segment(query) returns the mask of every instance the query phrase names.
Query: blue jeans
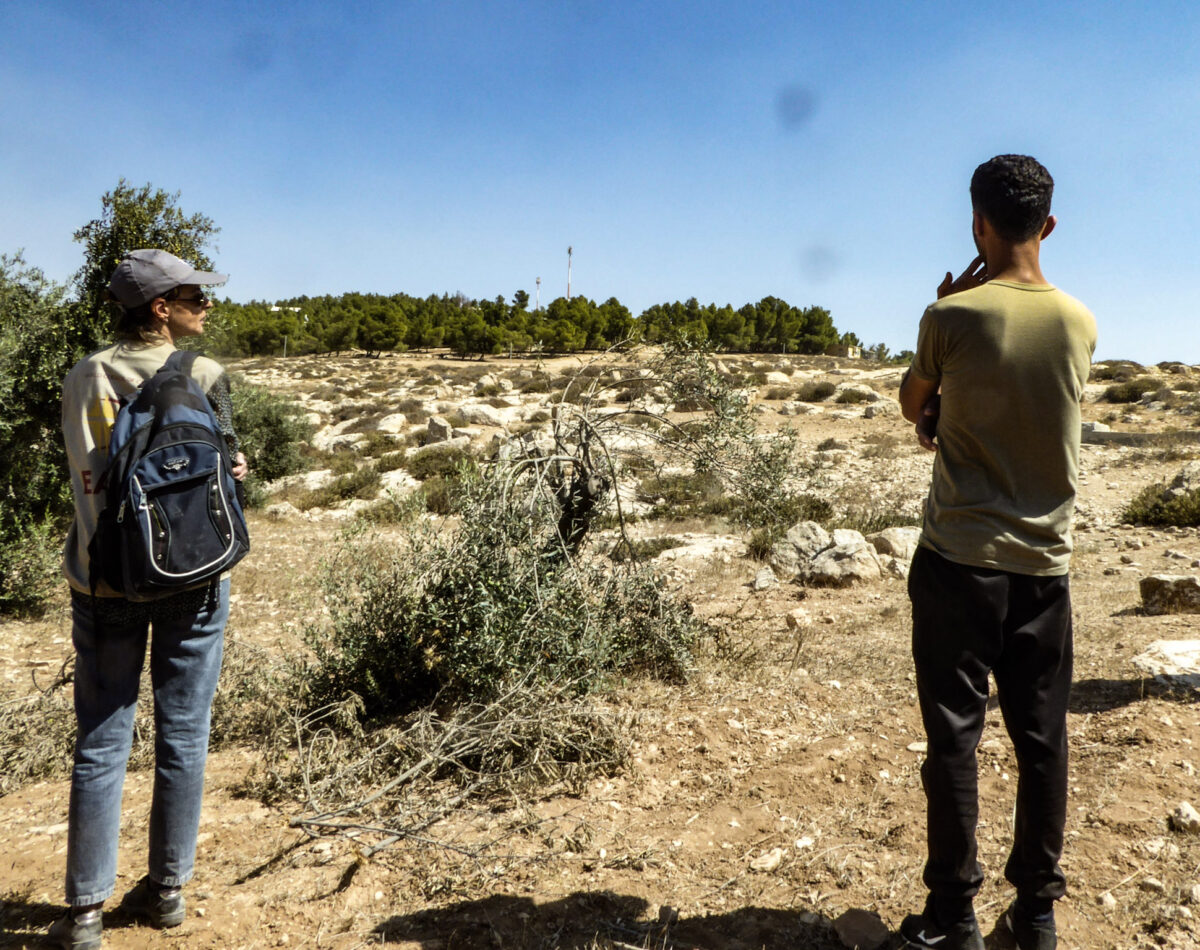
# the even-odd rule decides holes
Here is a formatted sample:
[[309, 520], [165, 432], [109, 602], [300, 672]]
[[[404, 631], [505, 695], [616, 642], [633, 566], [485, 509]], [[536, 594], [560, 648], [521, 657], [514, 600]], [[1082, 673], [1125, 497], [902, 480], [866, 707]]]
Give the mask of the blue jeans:
[[149, 827], [149, 878], [162, 886], [180, 886], [192, 877], [207, 752], [211, 706], [221, 666], [224, 630], [229, 610], [229, 580], [225, 578], [200, 607], [183, 613], [133, 609], [118, 621], [98, 622], [87, 596], [73, 597], [73, 638], [76, 654], [74, 693], [77, 735], [70, 799], [66, 888], [67, 904], [77, 907], [100, 903], [112, 895], [115, 885], [123, 783], [131, 744], [140, 677], [151, 627], [150, 668], [155, 714], [155, 775]]

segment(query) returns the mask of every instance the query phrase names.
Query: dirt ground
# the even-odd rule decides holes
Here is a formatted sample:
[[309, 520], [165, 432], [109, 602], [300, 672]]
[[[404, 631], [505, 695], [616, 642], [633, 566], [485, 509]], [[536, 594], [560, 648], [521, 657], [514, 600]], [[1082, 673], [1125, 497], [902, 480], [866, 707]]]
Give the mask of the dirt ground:
[[[756, 592], [751, 584], [759, 568], [736, 539], [729, 558], [677, 551], [663, 563], [671, 582], [722, 634], [684, 687], [637, 683], [618, 689], [607, 701], [638, 714], [632, 768], [573, 795], [563, 793], [503, 810], [463, 809], [431, 832], [432, 842], [401, 842], [368, 858], [353, 838], [314, 838], [288, 825], [296, 808], [266, 806], [235, 791], [261, 757], [255, 748], [223, 749], [210, 757], [196, 871], [183, 927], [161, 933], [110, 914], [106, 920], [106, 948], [350, 948], [382, 945], [410, 950], [469, 948], [696, 948], [730, 950], [840, 947], [831, 923], [851, 908], [871, 912], [891, 928], [923, 901], [924, 799], [919, 780], [922, 733], [908, 648], [909, 609], [902, 579], [843, 590], [806, 589], [787, 582]], [[1155, 640], [1200, 637], [1196, 615], [1149, 616], [1140, 611], [1138, 580], [1149, 573], [1200, 573], [1200, 532], [1151, 530], [1119, 524], [1120, 507], [1144, 485], [1172, 478], [1181, 463], [1168, 453], [1086, 444], [1072, 577], [1076, 630], [1075, 680], [1069, 718], [1072, 757], [1065, 869], [1071, 889], [1058, 911], [1061, 948], [1200, 948], [1200, 838], [1171, 831], [1167, 817], [1181, 800], [1200, 805], [1200, 705], [1197, 696], [1142, 678], [1130, 661]], [[69, 780], [58, 776], [0, 797], [0, 947], [35, 947], [61, 908]], [[234, 574], [234, 604], [227, 639], [280, 653], [296, 648], [301, 624], [316, 604], [311, 569], [338, 529], [332, 520], [278, 519], [252, 515], [254, 553]], [[899, 477], [919, 496], [927, 486], [930, 457], [909, 446], [909, 429], [897, 415], [864, 419], [859, 412], [790, 416], [806, 452], [833, 437], [848, 446], [844, 466], [865, 488]], [[991, 711], [980, 752], [980, 856], [987, 878], [976, 907], [986, 934], [1013, 895], [1003, 875], [1018, 776], [998, 709]], [[12, 689], [49, 678], [71, 652], [65, 594], [40, 621], [0, 621], [0, 678]], [[142, 877], [152, 774], [144, 769], [127, 778], [117, 897]], [[1133, 431], [1191, 424], [1141, 409], [1113, 426]], [[860, 449], [890, 432], [900, 440], [893, 457], [876, 458]], [[1105, 419], [1113, 409], [1089, 390], [1085, 419]], [[784, 617], [802, 604], [814, 623], [795, 632]], [[387, 360], [387, 373], [411, 373], [413, 361]]]

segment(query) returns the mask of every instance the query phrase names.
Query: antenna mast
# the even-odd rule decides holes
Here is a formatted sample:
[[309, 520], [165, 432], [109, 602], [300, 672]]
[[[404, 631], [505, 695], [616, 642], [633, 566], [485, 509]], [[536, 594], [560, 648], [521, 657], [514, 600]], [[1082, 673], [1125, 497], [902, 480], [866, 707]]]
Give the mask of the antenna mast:
[[568, 245], [568, 259], [567, 282], [567, 291], [566, 298], [569, 302], [571, 298], [571, 267], [573, 247]]

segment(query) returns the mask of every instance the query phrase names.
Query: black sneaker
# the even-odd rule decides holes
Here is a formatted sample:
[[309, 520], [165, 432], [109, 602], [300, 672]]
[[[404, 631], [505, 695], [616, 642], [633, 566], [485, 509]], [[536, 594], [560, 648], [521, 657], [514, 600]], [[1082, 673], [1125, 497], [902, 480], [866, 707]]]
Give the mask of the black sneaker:
[[137, 885], [124, 896], [119, 905], [122, 911], [137, 918], [148, 919], [152, 926], [160, 929], [178, 926], [183, 922], [185, 915], [185, 903], [180, 887], [163, 887], [144, 877]]
[[100, 950], [102, 937], [102, 911], [97, 908], [84, 912], [69, 911], [61, 918], [52, 924], [48, 932], [48, 941], [64, 950]]
[[1019, 950], [1056, 950], [1057, 944], [1056, 928], [1052, 911], [1043, 917], [1030, 917], [1023, 914], [1015, 901], [1005, 912], [1003, 916], [1006, 927], [1013, 936]]
[[923, 950], [985, 950], [983, 937], [974, 916], [947, 927], [940, 926], [932, 917], [924, 913], [919, 915], [909, 915], [902, 921], [899, 932], [904, 941], [901, 945], [901, 950], [905, 948], [923, 948]]

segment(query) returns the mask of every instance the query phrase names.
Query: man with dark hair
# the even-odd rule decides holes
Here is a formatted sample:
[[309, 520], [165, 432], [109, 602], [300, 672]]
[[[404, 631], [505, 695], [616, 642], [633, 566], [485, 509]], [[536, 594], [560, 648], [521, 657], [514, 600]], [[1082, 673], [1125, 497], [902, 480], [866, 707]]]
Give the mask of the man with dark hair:
[[976, 750], [984, 723], [991, 673], [995, 678], [1001, 708], [1019, 767], [1014, 843], [1004, 872], [1018, 893], [1004, 917], [1021, 950], [1052, 950], [1057, 945], [1053, 903], [1065, 893], [1065, 878], [1059, 867], [1066, 813], [1067, 757], [1066, 715], [1072, 668], [1072, 631], [1068, 576], [1080, 437], [1080, 403], [1096, 341], [1095, 321], [1085, 306], [1048, 283], [1040, 270], [1040, 243], [1057, 224], [1050, 211], [1053, 182], [1045, 168], [1029, 156], [1001, 155], [979, 166], [972, 179], [973, 235], [979, 254], [956, 280], [948, 271], [920, 324], [916, 354], [899, 390], [902, 408], [923, 446], [937, 451], [920, 543], [909, 578], [917, 688], [929, 749], [921, 772], [927, 799], [928, 858], [923, 879], [930, 891], [923, 913], [906, 917], [900, 928], [906, 946], [942, 950], [984, 950], [972, 903], [982, 883], [975, 838], [978, 809]]
[[[102, 938], [101, 905], [115, 890], [122, 789], [131, 743], [140, 677], [150, 632], [150, 671], [155, 710], [155, 776], [149, 823], [149, 873], [122, 900], [123, 909], [159, 927], [175, 927], [185, 919], [182, 887], [193, 874], [212, 702], [221, 666], [224, 628], [229, 612], [229, 576], [150, 601], [130, 601], [93, 574], [89, 550], [103, 506], [109, 440], [120, 403], [163, 366], [181, 338], [201, 335], [211, 302], [200, 286], [225, 283], [225, 275], [202, 272], [164, 250], [135, 250], [117, 266], [108, 289], [121, 310], [116, 343], [78, 361], [64, 381], [62, 420], [75, 504], [75, 518], [64, 550], [64, 572], [71, 588], [72, 636], [76, 651], [74, 693], [77, 732], [69, 811], [66, 886], [68, 913], [50, 927], [49, 939], [65, 950], [99, 950]], [[220, 364], [198, 356], [190, 374], [207, 395], [235, 463], [232, 474], [240, 481], [248, 472], [234, 432], [228, 380]]]

